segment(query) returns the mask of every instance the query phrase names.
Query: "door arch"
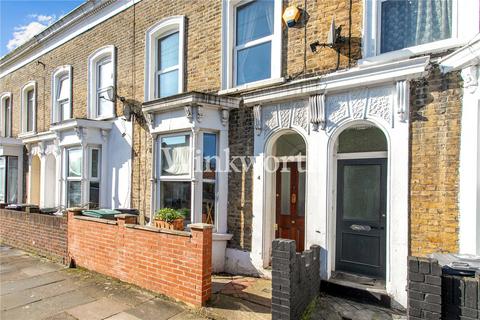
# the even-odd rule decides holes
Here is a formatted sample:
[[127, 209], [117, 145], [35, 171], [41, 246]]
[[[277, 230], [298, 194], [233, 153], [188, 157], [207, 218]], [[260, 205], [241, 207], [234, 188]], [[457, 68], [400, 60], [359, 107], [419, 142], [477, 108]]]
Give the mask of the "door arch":
[[388, 140], [383, 131], [372, 123], [357, 123], [349, 126], [340, 131], [336, 137], [334, 147], [334, 173], [335, 183], [333, 183], [334, 195], [334, 240], [335, 245], [329, 248], [334, 251], [334, 269], [336, 273], [344, 272], [362, 275], [384, 280], [386, 276], [387, 244], [387, 218], [388, 210], [387, 203], [388, 181]]
[[265, 146], [264, 171], [265, 169], [265, 212], [264, 249], [270, 260], [271, 240], [281, 237], [296, 240], [298, 251], [303, 251], [305, 243], [305, 219], [307, 192], [306, 188], [307, 184], [307, 177], [306, 173], [307, 163], [307, 145], [304, 137], [299, 133], [293, 130], [280, 130], [269, 137]]

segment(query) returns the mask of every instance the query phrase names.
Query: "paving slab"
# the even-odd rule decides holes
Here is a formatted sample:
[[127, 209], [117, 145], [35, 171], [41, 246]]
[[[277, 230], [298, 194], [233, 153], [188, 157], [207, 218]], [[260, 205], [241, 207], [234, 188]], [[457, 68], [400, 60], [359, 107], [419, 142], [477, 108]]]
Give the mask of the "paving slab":
[[27, 289], [36, 287], [65, 280], [68, 277], [62, 273], [56, 272], [49, 273], [33, 277], [25, 278], [14, 281], [6, 281], [1, 283], [0, 295], [8, 294], [14, 292], [22, 291]]
[[62, 312], [57, 314], [43, 319], [44, 320], [77, 320], [77, 319], [66, 312]]
[[143, 320], [135, 316], [125, 312], [121, 312], [117, 314], [107, 318], [104, 320]]
[[256, 319], [267, 320], [271, 319], [271, 309], [263, 305], [254, 303], [244, 299], [222, 294], [214, 294], [207, 308], [209, 313], [214, 315], [216, 319], [240, 320], [249, 319]]
[[134, 308], [125, 311], [127, 313], [143, 320], [165, 320], [170, 318], [183, 312], [185, 310], [177, 304], [172, 303], [159, 299], [153, 299], [141, 304]]
[[121, 303], [109, 298], [101, 298], [101, 299], [85, 304], [84, 304], [65, 311], [69, 314], [80, 320], [100, 320], [109, 317], [125, 310], [129, 308], [129, 306], [125, 304]]

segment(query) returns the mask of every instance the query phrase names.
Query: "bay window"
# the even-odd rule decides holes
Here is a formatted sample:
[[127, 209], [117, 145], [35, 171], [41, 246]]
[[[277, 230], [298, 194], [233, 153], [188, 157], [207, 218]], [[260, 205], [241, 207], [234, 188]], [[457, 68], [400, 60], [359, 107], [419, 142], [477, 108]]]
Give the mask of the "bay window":
[[100, 155], [100, 149], [96, 148], [89, 148], [90, 157], [90, 161], [89, 194], [89, 208], [100, 208], [100, 166], [101, 162]]
[[71, 78], [71, 66], [63, 66], [57, 68], [53, 75], [52, 80], [52, 123], [60, 122], [72, 118], [72, 112], [71, 97], [72, 93]]
[[0, 203], [18, 203], [18, 157], [14, 156], [0, 156]]
[[216, 186], [217, 146], [217, 135], [213, 133], [203, 133], [203, 166], [202, 197], [202, 223], [215, 224], [216, 206], [216, 198], [217, 193]]
[[81, 148], [72, 148], [67, 150], [67, 188], [66, 186], [67, 194], [66, 196], [67, 200], [67, 207], [73, 207], [82, 206], [82, 182], [83, 152]]
[[223, 13], [223, 49], [223, 71], [222, 88], [226, 89], [278, 78], [281, 76], [281, 42], [282, 24], [281, 20], [282, 10], [282, 1], [272, 0], [241, 1], [233, 0], [224, 0]]
[[115, 102], [116, 88], [115, 90], [116, 72], [115, 47], [111, 45], [100, 48], [89, 57], [88, 66], [88, 117], [94, 119], [106, 119], [115, 117]]

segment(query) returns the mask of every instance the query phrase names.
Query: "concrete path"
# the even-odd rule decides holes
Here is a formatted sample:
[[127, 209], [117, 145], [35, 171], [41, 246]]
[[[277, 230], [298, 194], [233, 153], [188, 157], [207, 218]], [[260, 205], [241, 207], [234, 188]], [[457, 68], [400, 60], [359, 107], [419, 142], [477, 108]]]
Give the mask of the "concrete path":
[[113, 320], [157, 320], [170, 319], [174, 320], [185, 319], [189, 320], [198, 319], [205, 319], [205, 316], [177, 303], [172, 302], [137, 288], [101, 275], [80, 269], [69, 269], [62, 266], [28, 254], [20, 250], [5, 246], [0, 246], [0, 319], [5, 320], [39, 319], [62, 320], [88, 320], [104, 319]]

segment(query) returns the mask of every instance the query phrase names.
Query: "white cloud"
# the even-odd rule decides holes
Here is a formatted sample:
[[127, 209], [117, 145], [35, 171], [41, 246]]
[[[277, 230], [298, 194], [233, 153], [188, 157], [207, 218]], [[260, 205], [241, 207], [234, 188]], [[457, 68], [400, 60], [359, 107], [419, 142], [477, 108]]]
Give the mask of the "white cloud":
[[37, 34], [45, 29], [54, 22], [56, 18], [54, 14], [50, 16], [45, 15], [32, 14], [27, 17], [33, 18], [35, 20], [25, 25], [20, 25], [15, 27], [13, 32], [12, 37], [8, 42], [6, 46], [9, 51], [13, 50], [27, 41]]

